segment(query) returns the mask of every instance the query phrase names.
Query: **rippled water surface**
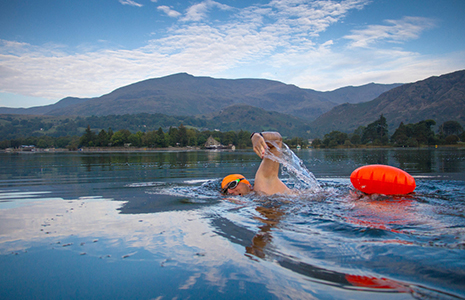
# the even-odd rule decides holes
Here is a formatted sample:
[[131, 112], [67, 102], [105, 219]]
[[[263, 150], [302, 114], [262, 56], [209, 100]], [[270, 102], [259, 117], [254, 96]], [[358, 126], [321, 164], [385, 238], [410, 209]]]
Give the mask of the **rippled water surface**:
[[[333, 150], [301, 150], [296, 152], [303, 164], [316, 178], [316, 185], [302, 186], [289, 165], [282, 172], [282, 179], [290, 186], [299, 187], [298, 195], [288, 196], [224, 198], [218, 192], [221, 177], [231, 173], [241, 173], [252, 179], [260, 161], [252, 151], [219, 152], [200, 151], [117, 153], [42, 153], [0, 154], [0, 290], [2, 299], [235, 299], [239, 298], [278, 299], [465, 299], [465, 149], [433, 149]], [[404, 169], [415, 177], [417, 185], [415, 193], [405, 196], [362, 195], [354, 190], [349, 180], [352, 171], [365, 164], [387, 164]]]

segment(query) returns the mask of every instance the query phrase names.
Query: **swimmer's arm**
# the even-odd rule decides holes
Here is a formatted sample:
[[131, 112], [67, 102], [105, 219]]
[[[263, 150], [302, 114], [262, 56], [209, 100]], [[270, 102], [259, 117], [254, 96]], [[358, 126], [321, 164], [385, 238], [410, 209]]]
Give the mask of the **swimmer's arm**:
[[273, 155], [278, 156], [280, 155], [278, 147], [282, 148], [282, 136], [277, 132], [265, 132], [261, 134], [254, 134], [252, 137], [252, 142], [254, 146], [254, 150], [258, 156], [262, 158], [262, 161], [256, 173], [255, 179], [254, 190], [257, 192], [261, 192], [266, 194], [287, 193], [289, 190], [278, 177], [279, 173], [279, 163], [265, 156], [266, 149], [269, 149]]
[[270, 150], [271, 153], [276, 156], [280, 156], [279, 151], [276, 147], [282, 148], [282, 139], [281, 135], [277, 132], [263, 132], [260, 134], [255, 133], [252, 137], [253, 148], [256, 154], [262, 159], [262, 163], [261, 163], [256, 175], [256, 180], [258, 175], [259, 178], [278, 178], [279, 168], [279, 164], [277, 161], [269, 159], [268, 157], [265, 157], [266, 150]]
[[282, 137], [279, 132], [262, 132], [261, 134], [257, 133], [253, 134], [251, 138], [253, 146], [254, 152], [262, 159], [264, 158], [265, 152], [268, 148], [275, 156], [278, 152], [276, 146], [280, 148], [282, 147]]

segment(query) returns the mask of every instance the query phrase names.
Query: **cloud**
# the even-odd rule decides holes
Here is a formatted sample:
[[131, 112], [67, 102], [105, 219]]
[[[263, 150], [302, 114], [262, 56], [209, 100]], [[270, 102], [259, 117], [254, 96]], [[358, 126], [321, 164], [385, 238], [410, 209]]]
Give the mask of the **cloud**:
[[[307, 290], [312, 287], [292, 288], [290, 284], [283, 284], [283, 281], [295, 282], [295, 276], [276, 271], [272, 268], [258, 264], [245, 254], [246, 249], [222, 237], [210, 222], [205, 222], [206, 214], [203, 210], [162, 212], [143, 215], [143, 223], [139, 214], [121, 214], [119, 208], [125, 203], [111, 199], [86, 197], [65, 201], [61, 198], [46, 198], [42, 200], [30, 201], [25, 206], [0, 209], [0, 224], [1, 232], [0, 255], [9, 255], [13, 252], [23, 252], [31, 248], [42, 248], [51, 253], [55, 251], [51, 245], [58, 246], [56, 241], [62, 241], [64, 245], [71, 239], [77, 242], [67, 248], [68, 252], [78, 255], [85, 250], [87, 257], [102, 258], [102, 253], [106, 254], [105, 260], [109, 263], [121, 260], [121, 255], [130, 252], [144, 251], [143, 261], [149, 261], [162, 264], [167, 261], [175, 262], [178, 269], [190, 266], [185, 278], [177, 279], [178, 289], [190, 289], [198, 282], [216, 287], [220, 291], [225, 290], [236, 282], [236, 278], [223, 270], [236, 270], [251, 283], [259, 283], [266, 282], [265, 288], [276, 298], [284, 298], [301, 299], [308, 298]], [[48, 231], [46, 235], [43, 230], [45, 219]], [[199, 258], [199, 253], [207, 259]], [[260, 281], [253, 280], [261, 277]]]
[[337, 22], [346, 16], [349, 11], [355, 9], [361, 9], [371, 1], [364, 0], [330, 1], [311, 1], [311, 2], [303, 0], [272, 0], [268, 5], [273, 9], [270, 14], [271, 16], [280, 20], [279, 24], [296, 27], [300, 27], [302, 31], [306, 31], [312, 35], [314, 35], [325, 30], [332, 24]]
[[120, 3], [124, 5], [136, 6], [137, 7], [142, 7], [143, 5], [136, 2], [132, 0], [119, 0]]
[[397, 43], [404, 42], [408, 40], [417, 39], [422, 31], [431, 28], [435, 26], [435, 21], [429, 18], [415, 17], [405, 17], [400, 20], [386, 20], [387, 25], [368, 25], [365, 29], [357, 30], [353, 30], [351, 34], [343, 37], [353, 41], [348, 45], [351, 47], [368, 47], [381, 41], [385, 41], [393, 43]]
[[[263, 5], [251, 5], [241, 9], [229, 7], [210, 0], [191, 5], [182, 17], [169, 7], [161, 6], [156, 8], [173, 17], [179, 16], [178, 21], [161, 36], [148, 41], [145, 46], [133, 49], [77, 48], [80, 52], [61, 45], [50, 44], [40, 46], [10, 41], [0, 41], [0, 69], [4, 71], [0, 79], [0, 91], [57, 100], [67, 96], [86, 97], [99, 96], [124, 85], [149, 78], [164, 76], [179, 72], [186, 72], [198, 76], [209, 76], [226, 78], [263, 77], [295, 84], [301, 87], [327, 90], [349, 85], [358, 85], [373, 81], [385, 83], [414, 81], [425, 74], [438, 75], [465, 67], [463, 53], [438, 57], [427, 57], [420, 54], [399, 49], [383, 49], [383, 42], [398, 43], [418, 38], [423, 31], [435, 24], [431, 19], [408, 17], [397, 20], [388, 20], [385, 25], [369, 25], [362, 29], [354, 30], [342, 39], [337, 37], [324, 40], [320, 35], [332, 25], [344, 19], [350, 11], [361, 9], [370, 2], [359, 0], [331, 1], [275, 0]], [[210, 22], [209, 14], [214, 8], [230, 12], [223, 21]]]
[[194, 21], [200, 21], [204, 20], [207, 16], [207, 14], [211, 9], [216, 8], [220, 9], [221, 10], [229, 10], [233, 9], [230, 6], [219, 3], [215, 1], [209, 0], [207, 0], [200, 3], [196, 4], [195, 4], [188, 8], [185, 15], [181, 20], [185, 22]]
[[429, 56], [418, 53], [396, 49], [372, 49], [356, 48], [338, 52], [326, 47], [325, 51], [318, 50], [297, 56], [285, 57], [290, 61], [298, 60], [307, 62], [303, 68], [297, 64], [286, 65], [288, 72], [287, 76], [289, 81], [301, 87], [306, 87], [323, 91], [333, 90], [337, 88], [351, 85], [355, 86], [362, 85], [372, 82], [389, 84], [390, 83], [406, 83], [418, 81], [434, 75], [440, 75], [465, 68], [465, 52], [449, 53], [443, 55]]
[[162, 11], [170, 17], [176, 18], [182, 15], [180, 13], [176, 11], [171, 9], [170, 7], [166, 6], [158, 6], [157, 9]]

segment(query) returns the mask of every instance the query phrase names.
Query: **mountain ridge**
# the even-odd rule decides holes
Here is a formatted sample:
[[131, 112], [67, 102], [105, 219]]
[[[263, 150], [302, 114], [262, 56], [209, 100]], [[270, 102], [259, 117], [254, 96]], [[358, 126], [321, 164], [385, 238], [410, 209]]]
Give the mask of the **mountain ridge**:
[[327, 133], [334, 130], [345, 132], [351, 132], [360, 126], [364, 126], [378, 119], [381, 114], [387, 119], [391, 135], [402, 121], [404, 124], [415, 123], [428, 119], [432, 119], [439, 125], [446, 121], [453, 120], [457, 121], [462, 124], [465, 124], [465, 69], [439, 76], [433, 76], [423, 80], [407, 84], [397, 87], [382, 94], [374, 100], [363, 103], [351, 104], [347, 103], [335, 107], [311, 122], [311, 126], [315, 132], [320, 134]]
[[[67, 97], [52, 105], [24, 109], [0, 108], [0, 114], [9, 113], [61, 116], [98, 116], [136, 114], [138, 113], [163, 114], [170, 116], [185, 116], [213, 120], [225, 130], [239, 129], [247, 124], [247, 128], [254, 126], [266, 130], [295, 130], [316, 137], [334, 130], [350, 133], [358, 127], [366, 125], [376, 120], [382, 114], [387, 119], [391, 135], [400, 123], [414, 123], [431, 118], [439, 125], [445, 121], [454, 120], [465, 125], [465, 69], [454, 72], [406, 84], [381, 85], [373, 83], [357, 87], [349, 86], [327, 92], [321, 92], [309, 89], [302, 89], [296, 86], [266, 79], [219, 79], [208, 77], [196, 77], [186, 73], [180, 73], [158, 78], [153, 78], [128, 85], [96, 98], [83, 98]], [[249, 122], [254, 113], [259, 115], [260, 122]], [[273, 125], [272, 119], [280, 120]]]
[[[93, 115], [132, 114], [144, 112], [172, 115], [195, 115], [215, 112], [233, 104], [247, 104], [270, 111], [275, 111], [299, 117], [307, 121], [314, 119], [338, 104], [338, 99], [343, 96], [336, 96], [331, 92], [321, 92], [309, 89], [302, 89], [294, 85], [266, 79], [219, 79], [208, 77], [196, 77], [186, 73], [178, 73], [159, 78], [148, 79], [119, 88], [107, 94], [94, 98], [85, 98], [67, 97], [52, 105], [40, 107], [14, 109], [10, 108], [0, 108], [0, 113], [18, 114], [63, 115], [89, 116]], [[384, 91], [391, 89], [392, 85], [369, 84], [365, 86], [340, 88], [333, 92], [337, 94], [343, 94], [345, 90], [356, 89], [366, 91], [363, 93], [352, 93], [344, 98], [351, 103], [370, 100]]]

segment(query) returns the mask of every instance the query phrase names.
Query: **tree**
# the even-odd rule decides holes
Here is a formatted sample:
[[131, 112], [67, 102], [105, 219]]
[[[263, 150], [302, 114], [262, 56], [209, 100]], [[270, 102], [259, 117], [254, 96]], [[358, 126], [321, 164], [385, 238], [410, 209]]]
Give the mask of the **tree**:
[[251, 132], [247, 131], [245, 131], [241, 129], [237, 134], [237, 146], [239, 149], [243, 149], [247, 147], [251, 147], [252, 145], [251, 139], [250, 138]]
[[459, 142], [459, 137], [456, 135], [448, 135], [445, 139], [445, 143], [448, 145], [452, 145], [457, 144], [458, 140]]
[[308, 140], [298, 137], [294, 137], [291, 139], [287, 139], [283, 142], [286, 144], [290, 147], [292, 148], [296, 148], [297, 146], [301, 146], [302, 148], [306, 148], [308, 145]]
[[459, 135], [464, 131], [462, 126], [461, 126], [459, 122], [455, 121], [446, 121], [439, 127], [438, 132], [439, 133], [444, 136], [455, 135]]
[[328, 134], [325, 134], [323, 141], [323, 143], [326, 147], [333, 148], [339, 145], [344, 145], [346, 140], [348, 140], [348, 135], [347, 133], [343, 133], [339, 131], [333, 131]]
[[350, 139], [351, 144], [356, 145], [362, 144], [361, 143], [361, 136], [358, 134], [353, 134]]
[[167, 147], [168, 145], [167, 138], [166, 140], [165, 134], [160, 126], [159, 129], [157, 131], [157, 138], [156, 142], [159, 148], [160, 147]]
[[187, 133], [188, 143], [189, 146], [197, 146], [197, 137], [199, 132], [197, 130], [193, 129], [187, 129]]
[[428, 119], [430, 120], [426, 120], [418, 122], [419, 123], [414, 124], [413, 137], [415, 137], [419, 145], [422, 144], [432, 145], [435, 144], [435, 135], [431, 127], [437, 124], [434, 120]]
[[363, 132], [362, 139], [362, 144], [372, 143], [377, 144], [384, 145], [388, 144], [389, 139], [388, 138], [388, 125], [386, 119], [383, 115], [380, 115], [380, 118], [374, 122], [367, 125]]
[[176, 146], [178, 142], [178, 129], [176, 128], [170, 127], [168, 133], [169, 141], [169, 145], [172, 146]]
[[186, 126], [185, 128], [182, 123], [181, 123], [178, 129], [178, 142], [181, 147], [184, 147], [188, 145], [188, 139]]
[[90, 125], [87, 125], [87, 127], [84, 134], [80, 139], [79, 143], [83, 146], [88, 146], [90, 147], [95, 146], [96, 140], [96, 134], [91, 130]]
[[109, 127], [108, 132], [108, 138], [110, 141], [114, 133], [111, 127]]
[[399, 146], [407, 146], [408, 141], [411, 136], [413, 131], [411, 127], [403, 124], [405, 123], [401, 122], [399, 126], [391, 137], [391, 141], [394, 145]]
[[139, 147], [142, 145], [142, 139], [144, 135], [145, 134], [140, 131], [138, 131], [138, 132], [134, 134], [130, 134], [128, 137], [128, 142], [132, 145], [130, 146]]
[[404, 125], [402, 122], [391, 137], [391, 141], [395, 146], [411, 147], [420, 146], [421, 144], [425, 144], [432, 145], [437, 143], [434, 133], [431, 128], [433, 126], [437, 123], [433, 120], [424, 120], [414, 124], [410, 124]]
[[104, 129], [102, 129], [97, 136], [96, 142], [96, 146], [103, 147], [109, 146], [108, 145], [110, 141], [109, 137], [107, 133]]
[[223, 138], [221, 142], [223, 145], [236, 144], [237, 144], [237, 134], [233, 131], [228, 131], [230, 132], [226, 132], [223, 136]]
[[311, 144], [313, 146], [311, 147], [317, 148], [321, 146], [322, 142], [320, 139], [317, 138], [313, 140]]
[[124, 130], [120, 130], [114, 133], [111, 139], [111, 142], [113, 146], [122, 146], [126, 143], [128, 143], [128, 139], [131, 134], [129, 130], [123, 129]]
[[143, 135], [142, 138], [142, 145], [148, 147], [157, 147], [157, 140], [158, 136], [156, 131], [150, 131]]

